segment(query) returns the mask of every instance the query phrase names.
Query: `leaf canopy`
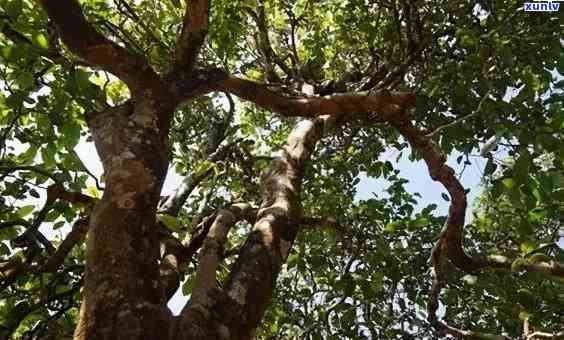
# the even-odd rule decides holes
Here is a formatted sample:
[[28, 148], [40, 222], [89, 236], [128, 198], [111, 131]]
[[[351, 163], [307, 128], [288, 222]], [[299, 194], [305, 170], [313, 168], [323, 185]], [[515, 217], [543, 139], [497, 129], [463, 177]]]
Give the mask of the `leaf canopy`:
[[[212, 3], [208, 36], [200, 52], [197, 69], [221, 68], [236, 76], [261, 83], [292, 97], [309, 88], [318, 97], [352, 92], [402, 90], [416, 92], [418, 102], [410, 120], [433, 141], [457, 170], [478, 165], [483, 169], [479, 195], [465, 229], [464, 244], [468, 254], [510, 258], [512, 271], [488, 269], [470, 274], [447, 262], [448, 273], [440, 300], [440, 317], [462, 329], [516, 338], [522, 335], [524, 321], [537, 331], [560, 332], [564, 318], [564, 280], [526, 269], [538, 263], [564, 262], [564, 97], [563, 11], [536, 15], [522, 11], [523, 1], [489, 1], [216, 0]], [[275, 296], [256, 335], [261, 339], [427, 339], [435, 334], [426, 312], [432, 284], [429, 257], [446, 218], [437, 207], [449, 205], [451, 197], [443, 192], [444, 201], [433, 202], [405, 188], [410, 179], [402, 178], [400, 160], [418, 161], [422, 157], [389, 125], [351, 121], [320, 142], [304, 175], [302, 198], [304, 216], [333, 216], [344, 231], [327, 224], [301, 230], [279, 279]], [[44, 232], [52, 246], [58, 247], [77, 219], [89, 214], [82, 204], [48, 200], [47, 188], [59, 183], [68, 191], [95, 197], [103, 190], [104, 175], [92, 172], [84, 163], [94, 156], [80, 153], [92, 139], [84, 120], [87, 113], [126, 102], [132, 94], [125, 82], [83, 60], [62, 43], [55, 26], [31, 0], [1, 0], [0, 5], [0, 265], [0, 334], [18, 339], [69, 339], [77, 322], [83, 271], [84, 245], [73, 248], [57, 272], [24, 271], [10, 282], [8, 274], [22, 263], [41, 268], [51, 252], [37, 233]], [[213, 92], [181, 105], [174, 114], [169, 139], [173, 173], [199, 179], [177, 218], [165, 212], [158, 217], [180, 240], [189, 239], [198, 219], [234, 202], [247, 202], [259, 206], [260, 176], [298, 121], [221, 92]], [[155, 71], [164, 74], [172, 68], [172, 56], [187, 3], [176, 0], [142, 1], [81, 0], [86, 18], [104, 35], [133, 54], [144, 56]], [[233, 251], [243, 246], [250, 225], [239, 222], [224, 247]], [[187, 264], [183, 294], [191, 294], [194, 265]], [[373, 179], [386, 184], [370, 197], [361, 194]], [[225, 278], [234, 259], [227, 257], [221, 267], [219, 278]]]

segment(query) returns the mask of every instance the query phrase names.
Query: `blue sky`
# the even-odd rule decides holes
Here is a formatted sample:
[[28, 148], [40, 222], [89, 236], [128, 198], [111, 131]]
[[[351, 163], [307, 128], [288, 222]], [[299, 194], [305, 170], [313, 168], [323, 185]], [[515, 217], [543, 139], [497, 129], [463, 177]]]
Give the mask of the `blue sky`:
[[[432, 180], [429, 175], [425, 162], [422, 160], [414, 162], [407, 159], [405, 152], [403, 157], [396, 163], [398, 152], [386, 152], [381, 160], [385, 161], [388, 160], [400, 171], [400, 176], [410, 181], [405, 186], [408, 191], [412, 193], [418, 192], [422, 196], [418, 200], [418, 207], [423, 208], [429, 204], [433, 203], [438, 205], [437, 213], [447, 215], [449, 204], [440, 195], [446, 192], [441, 184]], [[473, 163], [467, 166], [459, 179], [464, 187], [471, 190], [467, 196], [469, 205], [467, 217], [470, 217], [472, 204], [480, 192], [480, 183], [486, 162], [485, 158], [473, 157], [469, 160]], [[367, 178], [366, 176], [361, 176], [361, 180], [358, 185], [358, 199], [367, 199], [381, 194], [388, 185], [388, 182], [382, 179]], [[448, 157], [447, 164], [454, 168], [457, 174], [461, 173], [463, 166], [456, 163], [456, 159], [460, 154], [454, 153]]]

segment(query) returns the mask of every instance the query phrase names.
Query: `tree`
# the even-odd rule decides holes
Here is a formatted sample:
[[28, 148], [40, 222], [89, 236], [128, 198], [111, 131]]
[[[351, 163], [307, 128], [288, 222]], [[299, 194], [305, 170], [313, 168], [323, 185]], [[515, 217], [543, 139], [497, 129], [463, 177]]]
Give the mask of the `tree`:
[[[138, 339], [363, 338], [386, 339], [429, 338], [434, 335], [482, 339], [562, 337], [562, 315], [564, 164], [562, 90], [564, 69], [561, 38], [562, 12], [531, 15], [523, 11], [521, 1], [319, 1], [205, 0], [181, 1], [12, 0], [2, 1], [2, 74], [0, 188], [1, 281], [0, 335], [17, 338]], [[408, 152], [411, 160], [422, 159], [450, 207], [446, 217], [435, 213], [436, 205], [416, 210], [417, 194], [408, 192], [392, 162], [378, 158], [391, 149]], [[446, 159], [467, 165], [480, 148], [487, 161], [483, 181], [486, 189], [470, 225], [466, 225], [467, 191]], [[85, 167], [75, 149], [81, 140], [93, 142], [105, 170], [99, 179]], [[359, 181], [368, 176], [389, 181], [388, 193], [360, 201], [356, 197]], [[182, 289], [191, 298], [178, 317], [172, 316], [166, 304], [184, 280]], [[160, 197], [165, 175], [173, 169], [186, 177], [173, 195]], [[73, 228], [63, 237], [47, 238], [40, 228], [49, 224], [55, 229], [71, 224]], [[492, 151], [497, 148], [508, 156], [502, 163]]]

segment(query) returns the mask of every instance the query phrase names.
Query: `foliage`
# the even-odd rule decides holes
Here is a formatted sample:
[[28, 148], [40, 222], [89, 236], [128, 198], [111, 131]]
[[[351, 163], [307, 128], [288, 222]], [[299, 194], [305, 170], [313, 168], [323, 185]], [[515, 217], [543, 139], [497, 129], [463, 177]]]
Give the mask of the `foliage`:
[[[435, 141], [444, 154], [458, 156], [458, 165], [486, 162], [482, 194], [465, 229], [465, 247], [473, 255], [502, 255], [514, 260], [513, 271], [488, 269], [470, 274], [449, 265], [448, 283], [441, 297], [444, 319], [464, 329], [520, 337], [525, 319], [536, 330], [560, 332], [564, 318], [564, 282], [541, 273], [523, 271], [520, 262], [564, 261], [564, 140], [562, 11], [532, 16], [522, 11], [522, 1], [405, 1], [217, 0], [212, 3], [209, 32], [198, 67], [220, 67], [235, 75], [261, 82], [295, 97], [310, 85], [319, 96], [355, 91], [406, 90], [417, 92], [418, 105], [411, 119]], [[279, 280], [273, 301], [256, 335], [263, 339], [426, 339], [435, 334], [425, 315], [431, 282], [429, 256], [446, 217], [437, 213], [437, 203], [424, 206], [425, 198], [407, 190], [394, 162], [384, 161], [383, 155], [400, 150], [414, 161], [422, 157], [388, 124], [369, 125], [353, 120], [320, 142], [303, 179], [302, 204], [305, 216], [332, 216], [345, 231], [328, 226], [302, 228]], [[60, 244], [77, 219], [88, 216], [90, 209], [82, 204], [48, 200], [47, 188], [59, 183], [68, 191], [100, 198], [105, 179], [86, 168], [76, 146], [92, 141], [84, 117], [90, 112], [125, 102], [131, 96], [126, 85], [114, 76], [91, 66], [63, 45], [52, 22], [31, 0], [2, 0], [0, 4], [0, 192], [0, 337], [53, 339], [70, 338], [77, 320], [83, 272], [84, 244], [76, 245], [56, 272], [43, 272], [41, 268]], [[174, 114], [170, 136], [172, 171], [200, 179], [177, 218], [164, 212], [158, 217], [179, 239], [188, 241], [203, 217], [236, 201], [260, 205], [260, 176], [283, 144], [298, 118], [286, 118], [219, 91], [181, 105]], [[106, 36], [145, 57], [158, 72], [169, 71], [176, 38], [181, 28], [185, 4], [177, 0], [131, 1], [84, 0], [80, 2], [88, 19]], [[250, 225], [241, 222], [232, 231], [224, 248], [232, 252], [243, 246]], [[387, 182], [387, 191], [362, 199], [357, 193], [368, 177]], [[187, 264], [184, 295], [190, 294], [194, 264]], [[235, 258], [225, 258], [219, 278], [225, 277]], [[8, 280], [17, 263], [30, 267]], [[226, 151], [216, 158], [209, 156], [224, 147]], [[41, 233], [50, 239], [42, 243]]]

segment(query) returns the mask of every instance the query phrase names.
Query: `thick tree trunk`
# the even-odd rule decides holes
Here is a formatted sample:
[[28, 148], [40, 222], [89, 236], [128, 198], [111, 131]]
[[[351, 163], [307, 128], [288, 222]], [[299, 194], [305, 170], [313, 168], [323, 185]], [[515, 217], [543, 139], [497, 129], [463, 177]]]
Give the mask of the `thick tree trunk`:
[[[327, 128], [338, 120], [361, 118], [376, 121], [390, 121], [414, 104], [415, 96], [403, 93], [342, 93], [329, 96], [289, 96], [271, 90], [267, 85], [231, 76], [224, 71], [212, 69], [196, 70], [199, 52], [204, 42], [208, 29], [210, 0], [192, 0], [185, 12], [182, 31], [177, 41], [171, 73], [164, 76], [157, 74], [144, 57], [103, 36], [84, 16], [78, 0], [38, 0], [58, 29], [60, 37], [69, 48], [88, 64], [110, 72], [122, 80], [131, 91], [132, 99], [129, 104], [87, 118], [99, 154], [105, 170], [106, 184], [103, 197], [92, 212], [87, 243], [86, 269], [80, 318], [75, 334], [75, 339], [251, 339], [271, 299], [277, 277], [295, 239], [301, 218], [300, 191], [305, 166], [317, 142]], [[205, 241], [192, 299], [179, 318], [172, 318], [166, 306], [166, 285], [161, 285], [159, 275], [160, 242], [155, 222], [156, 209], [168, 165], [167, 143], [168, 125], [176, 105], [216, 90], [229, 92], [269, 110], [288, 116], [309, 117], [298, 125], [289, 137], [280, 157], [273, 161], [262, 182], [262, 204], [256, 216], [256, 222], [223, 288], [215, 284], [219, 252], [232, 222], [247, 210], [234, 207], [219, 214]], [[197, 181], [186, 184], [166, 206], [168, 212], [176, 213]]]
[[124, 106], [88, 117], [88, 123], [93, 135], [97, 150], [104, 166], [106, 187], [102, 198], [95, 208], [91, 216], [87, 245], [86, 269], [80, 320], [75, 332], [75, 339], [168, 339], [171, 317], [158, 281], [159, 240], [155, 224], [156, 209], [168, 165], [166, 141], [166, 127], [157, 125], [156, 110], [170, 109], [157, 106], [148, 101]]
[[[243, 340], [252, 339], [256, 330], [273, 295], [277, 277], [288, 255], [298, 231], [302, 213], [300, 198], [301, 186], [304, 170], [317, 141], [322, 137], [324, 131], [334, 125], [334, 120], [325, 116], [310, 120], [305, 120], [299, 123], [290, 135], [280, 157], [272, 161], [269, 168], [262, 178], [262, 203], [256, 217], [256, 222], [236, 262], [224, 287], [220, 289], [214, 284], [208, 284], [208, 289], [199, 289], [200, 298], [191, 300], [182, 313], [177, 328], [177, 339], [220, 339]], [[207, 282], [216, 282], [208, 277]]]

